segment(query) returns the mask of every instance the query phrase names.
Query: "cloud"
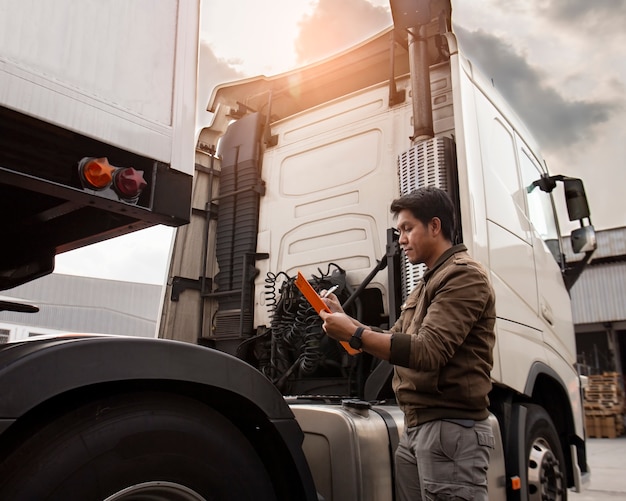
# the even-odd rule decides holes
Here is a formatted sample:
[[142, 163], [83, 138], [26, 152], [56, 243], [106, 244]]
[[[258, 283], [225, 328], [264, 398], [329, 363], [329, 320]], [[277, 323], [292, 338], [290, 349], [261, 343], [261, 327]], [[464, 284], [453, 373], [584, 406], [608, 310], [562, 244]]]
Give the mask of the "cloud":
[[240, 59], [225, 59], [218, 57], [212, 47], [212, 43], [204, 39], [200, 39], [200, 77], [204, 76], [206, 80], [216, 83], [242, 78], [245, 74], [239, 69], [245, 62]]
[[[572, 94], [573, 85], [559, 88], [554, 74], [548, 74], [529, 62], [528, 55], [499, 37], [481, 30], [470, 31], [458, 26], [454, 27], [470, 57], [492, 80], [501, 93], [512, 105], [546, 150], [554, 150], [568, 147], [582, 140], [594, 140], [601, 125], [608, 123], [623, 107], [625, 94], [619, 80], [609, 76], [596, 75], [595, 89], [602, 85], [611, 92], [596, 98], [587, 93]], [[302, 63], [318, 60], [353, 44], [355, 40], [362, 40], [390, 25], [391, 15], [387, 7], [373, 5], [365, 0], [319, 0], [313, 11], [302, 18], [299, 24], [300, 31], [295, 43], [298, 60]], [[535, 0], [521, 7], [520, 15], [531, 16], [541, 14], [546, 29], [552, 24], [563, 24], [566, 31], [580, 30], [581, 23], [588, 27], [614, 13], [621, 18], [626, 0], [598, 0], [594, 3], [583, 0]], [[568, 74], [560, 74], [561, 81], [568, 78], [570, 85], [577, 80], [582, 88], [588, 85], [588, 74], [581, 68], [571, 67]], [[489, 2], [497, 10], [504, 8], [500, 3]]]
[[516, 51], [512, 46], [495, 36], [488, 34], [481, 30], [470, 32], [456, 25], [455, 30], [467, 54], [493, 82], [500, 92], [512, 105], [546, 150], [569, 146], [583, 139], [593, 139], [598, 125], [608, 122], [615, 113], [622, 108], [622, 102], [617, 99], [567, 99], [556, 89], [547, 84], [546, 75], [539, 69], [529, 64], [525, 57]]
[[535, 1], [535, 8], [539, 15], [548, 17], [551, 21], [563, 26], [569, 25], [572, 29], [593, 32], [598, 36], [605, 34], [608, 30], [617, 32], [612, 34], [623, 34], [623, 28], [626, 23], [626, 0], [554, 0], [546, 1]]
[[[523, 2], [503, 2], [499, 0], [485, 0], [483, 5], [491, 11], [496, 10], [508, 17], [512, 15], [525, 17], [535, 21], [544, 20], [548, 23], [546, 28], [551, 31], [558, 29], [567, 28], [578, 33], [592, 34], [597, 39], [607, 34], [611, 37], [624, 34], [623, 26], [626, 22], [626, 0], [527, 0]], [[550, 32], [545, 34], [550, 36]]]
[[299, 63], [306, 63], [315, 61], [352, 46], [356, 41], [363, 40], [391, 25], [391, 14], [387, 8], [380, 6], [375, 6], [365, 0], [319, 0], [312, 13], [303, 17], [299, 23], [299, 33], [295, 42], [297, 58]]
[[209, 42], [201, 39], [199, 53], [198, 87], [197, 94], [197, 118], [196, 123], [200, 126], [209, 125], [212, 120], [212, 114], [206, 111], [214, 87], [219, 84], [243, 78], [244, 74], [237, 70], [234, 65], [239, 63], [236, 61], [227, 61], [216, 56]]

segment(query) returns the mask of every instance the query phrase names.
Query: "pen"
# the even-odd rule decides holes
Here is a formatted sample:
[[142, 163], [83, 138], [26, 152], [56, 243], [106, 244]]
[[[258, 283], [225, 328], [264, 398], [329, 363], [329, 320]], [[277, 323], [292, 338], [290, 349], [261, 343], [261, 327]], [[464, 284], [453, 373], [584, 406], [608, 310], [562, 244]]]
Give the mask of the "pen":
[[339, 288], [339, 286], [337, 285], [335, 285], [331, 287], [320, 297], [324, 298], [328, 296]]

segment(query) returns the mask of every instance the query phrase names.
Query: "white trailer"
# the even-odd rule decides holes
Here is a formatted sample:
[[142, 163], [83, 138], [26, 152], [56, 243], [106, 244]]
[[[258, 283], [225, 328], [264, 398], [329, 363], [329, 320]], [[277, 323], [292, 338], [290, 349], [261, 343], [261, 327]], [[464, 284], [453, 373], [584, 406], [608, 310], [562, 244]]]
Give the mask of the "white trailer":
[[[3, 289], [52, 271], [55, 254], [154, 224], [181, 225], [189, 220], [189, 200], [194, 167], [195, 113], [199, 24], [199, 2], [195, 0], [166, 0], [157, 5], [145, 0], [98, 2], [1, 0], [0, 5], [0, 172], [2, 184], [3, 239], [14, 243], [3, 248], [3, 271], [0, 283]], [[87, 158], [108, 160], [87, 165]]]

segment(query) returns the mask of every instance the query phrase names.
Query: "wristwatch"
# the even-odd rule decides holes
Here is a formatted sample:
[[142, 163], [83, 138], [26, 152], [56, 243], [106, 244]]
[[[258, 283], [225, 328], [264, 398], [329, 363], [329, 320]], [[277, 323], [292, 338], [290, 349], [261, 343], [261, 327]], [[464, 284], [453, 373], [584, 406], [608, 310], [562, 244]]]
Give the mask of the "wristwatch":
[[357, 350], [361, 351], [363, 342], [362, 341], [362, 334], [365, 329], [364, 327], [358, 327], [352, 336], [349, 341], [349, 346], [354, 349]]

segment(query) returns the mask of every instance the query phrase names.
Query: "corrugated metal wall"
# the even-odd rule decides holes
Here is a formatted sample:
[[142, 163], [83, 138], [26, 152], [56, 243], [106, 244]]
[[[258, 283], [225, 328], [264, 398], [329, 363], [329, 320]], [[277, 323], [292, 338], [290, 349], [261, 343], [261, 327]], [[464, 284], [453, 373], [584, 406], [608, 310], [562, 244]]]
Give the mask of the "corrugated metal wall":
[[586, 269], [574, 286], [571, 291], [573, 317], [575, 324], [582, 324], [604, 322], [615, 322], [626, 320], [626, 262], [622, 263], [610, 263], [591, 266]]
[[[591, 263], [584, 271], [571, 290], [573, 316], [575, 324], [582, 324], [612, 322], [618, 322], [626, 320], [626, 227], [597, 232], [598, 249], [594, 253]], [[594, 264], [594, 260], [612, 258], [616, 261], [599, 264]]]
[[37, 327], [74, 332], [101, 333], [150, 337], [155, 337], [163, 290], [161, 285], [143, 284], [57, 274], [52, 274], [7, 291], [2, 291], [1, 295], [37, 305], [41, 308], [38, 313], [30, 314], [0, 311], [0, 322], [31, 326], [35, 332]]
[[[597, 248], [593, 255], [593, 259], [597, 260], [606, 258], [623, 256], [626, 261], [626, 227], [600, 231], [596, 232]], [[574, 255], [571, 249], [571, 244], [569, 238], [564, 238], [564, 251], [568, 259], [572, 259]]]

